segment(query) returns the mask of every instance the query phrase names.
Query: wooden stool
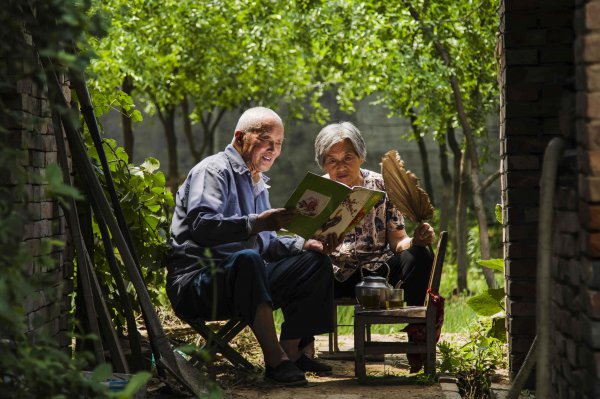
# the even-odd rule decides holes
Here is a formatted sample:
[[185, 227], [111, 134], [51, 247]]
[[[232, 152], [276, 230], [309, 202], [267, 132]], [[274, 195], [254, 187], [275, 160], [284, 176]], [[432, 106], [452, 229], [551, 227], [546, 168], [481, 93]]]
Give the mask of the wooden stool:
[[[426, 355], [425, 372], [431, 375], [435, 375], [436, 341], [436, 325], [437, 311], [436, 306], [426, 293], [425, 306], [412, 306], [396, 309], [384, 309], [368, 310], [359, 305], [355, 305], [354, 320], [355, 375], [362, 384], [366, 378], [366, 368], [365, 361], [367, 355], [377, 355], [401, 353], [418, 353]], [[426, 343], [383, 341], [374, 342], [366, 335], [366, 330], [372, 324], [425, 324], [426, 338]], [[440, 232], [440, 237], [431, 272], [428, 287], [428, 292], [437, 293], [439, 289], [442, 269], [447, 243], [447, 232]]]

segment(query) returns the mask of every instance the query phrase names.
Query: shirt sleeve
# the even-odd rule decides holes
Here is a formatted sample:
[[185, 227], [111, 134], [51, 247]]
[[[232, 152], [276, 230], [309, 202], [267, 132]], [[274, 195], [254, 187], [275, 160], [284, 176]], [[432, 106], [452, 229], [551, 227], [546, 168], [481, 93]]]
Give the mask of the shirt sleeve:
[[193, 239], [202, 246], [213, 246], [227, 243], [244, 241], [249, 239], [257, 217], [257, 214], [224, 216], [224, 211], [229, 199], [229, 183], [222, 173], [215, 169], [208, 167], [191, 176], [188, 188], [188, 194], [188, 216], [187, 221], [189, 229], [192, 233]]
[[305, 241], [302, 237], [296, 236], [279, 236], [275, 233], [271, 231], [271, 235], [268, 248], [267, 248], [265, 256], [269, 261], [273, 261], [295, 254], [300, 253], [303, 249]]
[[386, 222], [388, 231], [401, 230], [405, 228], [405, 224], [403, 214], [394, 206], [386, 195]]

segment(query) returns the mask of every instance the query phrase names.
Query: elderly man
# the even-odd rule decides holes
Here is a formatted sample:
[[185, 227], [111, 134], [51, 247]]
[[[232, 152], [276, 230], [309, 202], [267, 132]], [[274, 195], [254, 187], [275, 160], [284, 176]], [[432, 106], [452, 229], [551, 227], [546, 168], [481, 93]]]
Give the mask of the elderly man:
[[[310, 337], [332, 330], [333, 283], [332, 266], [321, 242], [288, 236], [278, 236], [275, 232], [288, 223], [295, 211], [283, 209], [271, 209], [268, 196], [268, 178], [262, 174], [269, 170], [281, 153], [285, 130], [280, 117], [272, 110], [257, 106], [244, 112], [237, 124], [232, 142], [224, 151], [203, 160], [192, 168], [176, 196], [176, 206], [172, 222], [170, 244], [172, 251], [168, 264], [167, 294], [177, 315], [183, 319], [219, 320], [238, 317], [250, 326], [263, 352], [266, 378], [284, 385], [306, 385], [305, 372], [328, 372], [332, 368], [303, 354], [303, 346], [310, 344]], [[281, 307], [284, 317], [278, 341], [272, 311]]]

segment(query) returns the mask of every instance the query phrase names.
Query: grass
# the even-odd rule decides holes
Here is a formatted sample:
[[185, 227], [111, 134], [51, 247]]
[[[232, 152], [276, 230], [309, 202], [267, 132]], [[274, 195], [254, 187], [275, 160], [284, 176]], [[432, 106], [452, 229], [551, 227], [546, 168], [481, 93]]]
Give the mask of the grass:
[[[453, 290], [456, 285], [456, 265], [450, 264], [445, 264], [442, 275], [442, 279], [440, 287], [440, 293], [445, 299], [443, 332], [448, 333], [466, 333], [473, 322], [477, 319], [477, 314], [465, 303], [470, 296], [465, 293], [457, 295], [452, 295]], [[353, 334], [353, 307], [349, 306], [338, 307], [338, 330], [341, 335], [349, 334]], [[468, 291], [473, 295], [483, 292], [487, 287], [482, 273], [480, 267], [473, 267], [468, 270]], [[400, 333], [404, 325], [373, 325], [372, 332], [378, 334]], [[283, 320], [283, 316], [280, 310], [274, 312], [275, 322], [279, 334], [279, 328]], [[502, 276], [497, 276], [501, 280]]]

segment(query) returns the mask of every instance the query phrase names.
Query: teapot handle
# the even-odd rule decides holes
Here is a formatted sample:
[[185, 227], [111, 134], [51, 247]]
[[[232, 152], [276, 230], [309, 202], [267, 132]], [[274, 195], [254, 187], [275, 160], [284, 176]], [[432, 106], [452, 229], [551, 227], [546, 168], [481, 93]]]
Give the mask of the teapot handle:
[[389, 264], [385, 261], [368, 261], [370, 262], [365, 262], [361, 264], [359, 269], [360, 269], [361, 280], [364, 278], [363, 271], [364, 266], [368, 264], [380, 264], [386, 267], [387, 268], [387, 272], [385, 278], [387, 283], [389, 280], [389, 275], [391, 270]]

